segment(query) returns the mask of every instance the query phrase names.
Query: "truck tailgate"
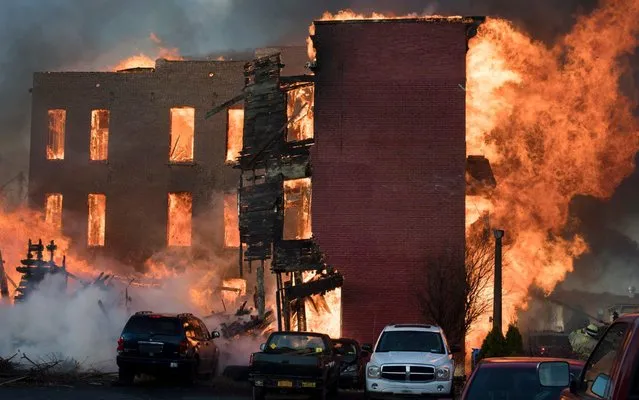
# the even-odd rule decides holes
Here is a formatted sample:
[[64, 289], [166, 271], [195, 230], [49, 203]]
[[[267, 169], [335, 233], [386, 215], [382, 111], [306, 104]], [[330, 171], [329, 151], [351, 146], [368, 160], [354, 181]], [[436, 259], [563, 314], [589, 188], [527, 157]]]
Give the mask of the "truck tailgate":
[[316, 378], [322, 376], [322, 371], [318, 365], [318, 357], [310, 355], [296, 355], [278, 354], [256, 353], [253, 360], [253, 364], [251, 369], [253, 374], [258, 375], [283, 376], [290, 376]]

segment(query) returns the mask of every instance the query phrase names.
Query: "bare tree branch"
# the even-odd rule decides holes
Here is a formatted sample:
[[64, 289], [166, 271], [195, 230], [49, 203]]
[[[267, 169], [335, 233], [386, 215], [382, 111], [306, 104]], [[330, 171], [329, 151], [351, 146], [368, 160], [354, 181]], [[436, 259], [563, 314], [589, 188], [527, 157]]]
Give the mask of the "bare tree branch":
[[[484, 227], [480, 227], [467, 236], [464, 260], [450, 248], [445, 252], [437, 257], [425, 261], [418, 293], [423, 315], [426, 321], [441, 326], [446, 332], [452, 343], [462, 344], [465, 337], [480, 317], [490, 311], [492, 304], [492, 291], [490, 290], [493, 277], [494, 263], [494, 245], [492, 241], [490, 231]], [[462, 324], [460, 315], [464, 316]]]

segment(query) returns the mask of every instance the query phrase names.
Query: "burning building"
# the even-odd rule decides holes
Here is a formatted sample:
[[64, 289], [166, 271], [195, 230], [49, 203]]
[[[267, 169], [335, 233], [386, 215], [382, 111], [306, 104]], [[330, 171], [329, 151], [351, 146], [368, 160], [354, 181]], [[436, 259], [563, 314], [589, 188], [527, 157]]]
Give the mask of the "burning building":
[[[73, 240], [75, 252], [85, 248], [88, 256], [108, 255], [130, 265], [139, 265], [151, 255], [167, 247], [184, 248], [196, 243], [199, 236], [208, 239], [202, 245], [223, 250], [237, 247], [237, 207], [235, 197], [238, 173], [225, 167], [227, 134], [234, 129], [235, 115], [232, 110], [205, 120], [205, 112], [222, 99], [238, 95], [243, 87], [243, 61], [174, 61], [158, 60], [154, 68], [136, 68], [114, 72], [77, 72], [35, 73], [32, 93], [32, 132], [29, 181], [29, 201], [34, 209], [44, 209], [47, 221]], [[230, 223], [225, 232], [223, 215]], [[220, 201], [220, 193], [226, 193], [226, 201]]]
[[[467, 164], [474, 167], [467, 171], [465, 110], [466, 56], [468, 38], [472, 37], [483, 18], [428, 18], [408, 19], [337, 21], [315, 21], [311, 53], [315, 59], [310, 65], [313, 73], [293, 76], [282, 75], [279, 55], [266, 53], [247, 65], [245, 93], [212, 110], [210, 116], [244, 99], [244, 124], [242, 150], [236, 154], [237, 168], [243, 171], [240, 186], [240, 237], [243, 261], [257, 264], [258, 275], [263, 275], [266, 260], [277, 277], [280, 326], [318, 329], [371, 342], [386, 324], [425, 320], [416, 294], [423, 263], [443, 252], [450, 252], [459, 268], [464, 267], [466, 180], [494, 183], [489, 164], [484, 157], [475, 157]], [[333, 318], [327, 323], [307, 323], [305, 315], [309, 302], [315, 309], [324, 307]], [[459, 297], [450, 299], [451, 303], [464, 301]], [[463, 312], [457, 323], [463, 324]]]

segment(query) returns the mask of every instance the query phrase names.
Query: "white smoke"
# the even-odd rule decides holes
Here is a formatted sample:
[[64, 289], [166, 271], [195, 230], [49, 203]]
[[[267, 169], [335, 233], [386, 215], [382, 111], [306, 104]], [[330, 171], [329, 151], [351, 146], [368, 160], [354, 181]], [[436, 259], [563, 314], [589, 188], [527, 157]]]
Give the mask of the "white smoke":
[[[59, 290], [61, 276], [48, 277], [24, 302], [0, 307], [0, 357], [8, 357], [19, 352], [34, 361], [49, 359], [53, 356], [59, 359], [72, 359], [80, 363], [80, 368], [87, 370], [92, 369], [110, 372], [118, 370], [115, 361], [117, 341], [126, 322], [131, 314], [138, 311], [151, 311], [165, 313], [190, 312], [203, 319], [211, 332], [219, 329], [221, 323], [233, 317], [228, 315], [204, 318], [203, 309], [190, 301], [190, 291], [200, 276], [194, 271], [163, 280], [161, 287], [127, 287], [127, 283], [117, 282], [109, 291], [93, 286], [83, 287], [77, 284], [65, 292]], [[220, 338], [215, 341], [221, 351], [219, 370], [221, 373], [227, 365], [247, 365], [250, 353], [258, 350], [263, 339], [250, 337], [228, 340]], [[130, 302], [125, 302], [125, 292], [130, 298]]]

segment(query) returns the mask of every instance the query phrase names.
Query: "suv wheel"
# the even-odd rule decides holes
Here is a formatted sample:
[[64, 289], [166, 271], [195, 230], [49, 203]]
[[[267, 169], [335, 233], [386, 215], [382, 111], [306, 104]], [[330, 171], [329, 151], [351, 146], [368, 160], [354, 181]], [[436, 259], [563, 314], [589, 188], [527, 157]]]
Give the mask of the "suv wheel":
[[119, 368], [118, 374], [119, 382], [119, 383], [128, 385], [133, 384], [135, 376], [135, 372], [131, 369], [125, 368]]

